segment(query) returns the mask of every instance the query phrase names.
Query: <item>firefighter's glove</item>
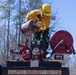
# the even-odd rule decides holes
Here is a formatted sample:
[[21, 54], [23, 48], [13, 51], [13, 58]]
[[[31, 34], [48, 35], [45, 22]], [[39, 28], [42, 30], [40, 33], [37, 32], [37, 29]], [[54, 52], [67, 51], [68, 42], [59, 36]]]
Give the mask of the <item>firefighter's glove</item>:
[[35, 26], [40, 27], [42, 23], [41, 21], [38, 21]]

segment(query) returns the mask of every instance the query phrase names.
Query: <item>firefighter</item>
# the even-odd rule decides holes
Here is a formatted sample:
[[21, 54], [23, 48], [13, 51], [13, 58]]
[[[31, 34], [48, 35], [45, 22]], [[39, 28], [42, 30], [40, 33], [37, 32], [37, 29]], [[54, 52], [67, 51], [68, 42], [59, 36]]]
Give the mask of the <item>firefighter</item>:
[[[33, 35], [33, 39], [40, 40], [41, 40], [41, 44], [43, 41], [43, 45], [42, 45], [44, 48], [44, 44], [46, 48], [44, 50], [46, 53], [46, 49], [49, 47], [45, 44], [48, 44], [48, 40], [50, 39], [49, 32], [49, 27], [51, 19], [51, 15], [52, 11], [51, 6], [48, 4], [43, 4], [41, 5], [39, 10], [33, 10], [29, 12], [26, 16], [25, 23], [31, 19], [33, 19], [37, 21], [35, 25], [35, 26], [39, 27], [38, 32], [34, 33]], [[41, 45], [40, 47], [42, 48]], [[45, 41], [45, 42], [44, 43], [44, 41]]]
[[[35, 38], [40, 40], [42, 37], [42, 39], [46, 39], [48, 37], [49, 31], [49, 27], [51, 19], [51, 15], [50, 17], [51, 11], [52, 13], [51, 6], [48, 4], [43, 4], [41, 5], [39, 10], [33, 10], [29, 12], [26, 16], [25, 22], [29, 21], [30, 19], [34, 19], [38, 22], [34, 25], [40, 28], [39, 29], [38, 32], [34, 34]], [[44, 37], [44, 35], [45, 35], [45, 36]]]

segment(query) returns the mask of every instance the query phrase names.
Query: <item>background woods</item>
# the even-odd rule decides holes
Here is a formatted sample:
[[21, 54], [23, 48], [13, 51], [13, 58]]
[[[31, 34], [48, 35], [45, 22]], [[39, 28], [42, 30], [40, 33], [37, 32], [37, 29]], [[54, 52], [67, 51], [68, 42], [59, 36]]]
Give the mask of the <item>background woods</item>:
[[[0, 45], [0, 49], [1, 53], [0, 51], [1, 55], [3, 53], [5, 53], [7, 60], [8, 60], [10, 50], [12, 49], [18, 51], [19, 50], [18, 47], [18, 43], [24, 42], [23, 41], [23, 40], [26, 36], [23, 35], [20, 30], [21, 26], [21, 23], [22, 25], [24, 21], [27, 13], [31, 10], [35, 9], [39, 9], [40, 5], [44, 2], [41, 0], [27, 0], [29, 1], [25, 0], [1, 0], [0, 3], [0, 12], [1, 10], [0, 15], [0, 43], [1, 41]], [[52, 21], [51, 31], [55, 31], [53, 29], [55, 28], [55, 24], [56, 22], [56, 25], [58, 20], [53, 21], [55, 22]], [[53, 12], [53, 16], [56, 15], [56, 11], [54, 14]], [[29, 40], [30, 38], [32, 36], [29, 36]], [[51, 3], [49, 2], [51, 4], [52, 4], [52, 0]], [[53, 18], [54, 20], [54, 17]]]

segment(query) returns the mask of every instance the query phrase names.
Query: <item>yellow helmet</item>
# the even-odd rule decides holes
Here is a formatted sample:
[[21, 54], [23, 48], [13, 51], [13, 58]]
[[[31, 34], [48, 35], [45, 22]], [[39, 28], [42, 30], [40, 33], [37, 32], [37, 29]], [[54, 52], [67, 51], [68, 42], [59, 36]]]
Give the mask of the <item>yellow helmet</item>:
[[50, 16], [51, 12], [52, 12], [51, 7], [49, 4], [42, 4], [40, 8], [40, 11], [46, 16]]

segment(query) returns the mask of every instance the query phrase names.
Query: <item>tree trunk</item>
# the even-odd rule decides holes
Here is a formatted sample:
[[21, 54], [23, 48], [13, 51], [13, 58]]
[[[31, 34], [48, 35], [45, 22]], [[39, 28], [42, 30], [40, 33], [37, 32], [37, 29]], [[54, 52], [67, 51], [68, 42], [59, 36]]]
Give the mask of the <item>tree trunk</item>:
[[9, 7], [8, 18], [8, 26], [7, 37], [7, 61], [8, 59], [9, 53], [8, 55], [9, 51], [9, 35], [10, 29], [9, 31], [10, 25], [10, 0], [9, 1]]

